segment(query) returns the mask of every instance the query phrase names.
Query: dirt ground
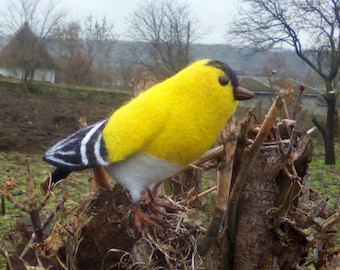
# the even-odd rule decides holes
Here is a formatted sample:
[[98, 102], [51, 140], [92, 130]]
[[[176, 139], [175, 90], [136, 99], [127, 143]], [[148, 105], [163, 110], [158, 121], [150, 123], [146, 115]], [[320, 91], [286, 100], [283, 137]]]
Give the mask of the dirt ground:
[[78, 118], [85, 115], [88, 125], [108, 117], [112, 111], [120, 106], [112, 101], [103, 102], [80, 99], [73, 99], [50, 96], [45, 96], [27, 93], [6, 91], [0, 88], [0, 151], [15, 151], [30, 154], [39, 154], [44, 152], [49, 146], [78, 129]]

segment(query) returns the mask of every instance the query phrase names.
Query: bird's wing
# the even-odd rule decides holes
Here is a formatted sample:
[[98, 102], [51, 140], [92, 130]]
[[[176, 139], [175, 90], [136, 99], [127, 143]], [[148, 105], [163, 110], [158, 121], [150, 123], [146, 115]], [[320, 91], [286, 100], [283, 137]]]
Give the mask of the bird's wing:
[[103, 165], [102, 166], [108, 165], [108, 163], [105, 159], [106, 155], [106, 151], [102, 137], [102, 132], [107, 120], [102, 121], [79, 130], [50, 148], [43, 156], [43, 160], [59, 168], [65, 169], [69, 171], [81, 170], [87, 168]]
[[[108, 160], [111, 162], [117, 162], [126, 159], [127, 157], [139, 152], [143, 152], [147, 150], [146, 148], [158, 137], [167, 124], [171, 114], [165, 106], [156, 101], [150, 103], [150, 99], [146, 100], [140, 99], [135, 102], [131, 102], [128, 106], [121, 108], [112, 115], [109, 120], [103, 131], [104, 142], [108, 150]], [[147, 94], [148, 90], [141, 95]]]

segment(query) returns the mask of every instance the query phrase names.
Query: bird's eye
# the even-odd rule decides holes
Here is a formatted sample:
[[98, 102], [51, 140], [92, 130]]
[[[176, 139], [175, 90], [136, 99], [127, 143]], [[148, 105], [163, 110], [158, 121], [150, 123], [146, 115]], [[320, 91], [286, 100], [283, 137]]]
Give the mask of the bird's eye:
[[229, 82], [229, 78], [226, 76], [220, 76], [219, 79], [219, 83], [223, 86], [227, 85]]

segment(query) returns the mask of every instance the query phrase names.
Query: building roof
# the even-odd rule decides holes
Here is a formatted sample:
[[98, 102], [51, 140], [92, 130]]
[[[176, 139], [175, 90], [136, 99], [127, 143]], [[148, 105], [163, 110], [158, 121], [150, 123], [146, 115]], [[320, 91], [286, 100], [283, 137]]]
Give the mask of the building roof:
[[21, 67], [24, 68], [31, 67], [43, 69], [56, 69], [59, 67], [43, 45], [38, 41], [38, 37], [32, 31], [27, 22], [18, 30], [18, 31], [5, 47], [4, 47], [0, 53], [0, 66], [11, 68]]
[[[284, 78], [276, 77], [272, 79], [272, 88], [269, 79], [266, 77], [257, 76], [259, 77], [251, 76], [239, 76], [240, 85], [246, 88], [259, 94], [274, 94], [277, 90], [282, 89], [287, 89], [295, 86], [296, 90], [296, 86], [300, 86], [302, 83], [290, 78]], [[317, 97], [320, 95], [318, 91], [312, 87], [304, 84], [305, 88], [304, 95], [314, 96]]]

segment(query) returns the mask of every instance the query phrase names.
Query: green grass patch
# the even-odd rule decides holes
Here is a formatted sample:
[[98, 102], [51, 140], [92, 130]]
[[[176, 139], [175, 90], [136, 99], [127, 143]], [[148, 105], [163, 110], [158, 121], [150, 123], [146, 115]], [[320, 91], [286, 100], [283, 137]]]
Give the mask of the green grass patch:
[[[327, 209], [329, 212], [333, 208], [337, 198], [340, 193], [340, 142], [335, 142], [336, 164], [334, 165], [326, 165], [324, 161], [324, 150], [322, 142], [318, 140], [314, 140], [313, 159], [311, 163], [311, 186], [317, 190], [320, 196], [320, 200], [327, 198], [329, 198]], [[335, 237], [335, 243], [340, 246], [340, 223], [339, 220], [335, 226], [337, 231]]]
[[[40, 188], [40, 183], [48, 174], [53, 168], [42, 160], [40, 155], [27, 155], [14, 152], [6, 153], [2, 152], [0, 155], [0, 170], [1, 172], [0, 185], [12, 178], [16, 185], [16, 187], [10, 192], [14, 200], [28, 207], [26, 187], [26, 178], [28, 175], [28, 164], [30, 165], [31, 171], [31, 177], [34, 181], [36, 198], [38, 203], [40, 203], [44, 197]], [[55, 209], [56, 202], [61, 198], [64, 191], [68, 191], [68, 198], [62, 211], [55, 216], [55, 220], [61, 215], [71, 216], [75, 208], [83, 197], [87, 196], [89, 191], [87, 180], [92, 171], [86, 169], [85, 171], [72, 173], [68, 179], [55, 188], [54, 192], [41, 212], [42, 222], [44, 216], [46, 216]], [[20, 210], [9, 201], [5, 200], [6, 215], [0, 215], [0, 235], [4, 235], [8, 232], [15, 229], [17, 219], [23, 217], [28, 217], [27, 213]], [[4, 257], [0, 255], [0, 269], [6, 269], [6, 261]], [[2, 237], [0, 239], [0, 246], [4, 245]]]
[[[62, 97], [73, 98], [81, 98], [94, 100], [99, 101], [115, 100], [118, 103], [122, 103], [130, 99], [133, 95], [133, 91], [131, 90], [112, 89], [96, 87], [79, 86], [75, 85], [55, 84], [37, 81], [34, 81], [28, 85], [29, 92], [33, 94], [45, 95]], [[0, 78], [0, 87], [12, 91], [24, 91], [24, 86], [23, 81], [15, 79], [4, 78]]]
[[312, 187], [316, 189], [319, 193], [322, 198], [330, 197], [330, 205], [334, 204], [335, 201], [340, 191], [340, 144], [339, 142], [335, 144], [335, 148], [336, 158], [337, 161], [335, 165], [326, 165], [324, 161], [324, 151], [323, 146], [321, 141], [314, 140], [313, 159], [311, 163], [311, 168], [312, 172], [311, 175], [311, 179]]

